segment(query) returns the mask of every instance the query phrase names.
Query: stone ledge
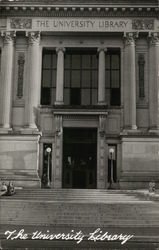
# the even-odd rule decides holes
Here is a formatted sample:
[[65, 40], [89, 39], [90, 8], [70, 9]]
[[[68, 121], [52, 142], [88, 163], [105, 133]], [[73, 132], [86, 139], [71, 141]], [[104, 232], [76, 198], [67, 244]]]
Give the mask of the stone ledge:
[[159, 201], [159, 189], [155, 190], [157, 191], [151, 193], [147, 190], [135, 190], [136, 193], [142, 197], [143, 196], [148, 199], [152, 201]]

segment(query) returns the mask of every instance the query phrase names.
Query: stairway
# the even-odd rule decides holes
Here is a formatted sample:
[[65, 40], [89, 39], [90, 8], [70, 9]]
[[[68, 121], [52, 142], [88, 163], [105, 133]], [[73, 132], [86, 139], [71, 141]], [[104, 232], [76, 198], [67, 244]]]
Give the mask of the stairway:
[[143, 200], [136, 195], [122, 191], [93, 190], [91, 189], [87, 190], [71, 189], [31, 189], [27, 190], [18, 190], [14, 196], [1, 198], [1, 223], [16, 224], [43, 225], [41, 224], [55, 225], [53, 224], [63, 225], [67, 224], [88, 226], [92, 225], [96, 226], [97, 225], [105, 226], [110, 225], [129, 225], [134, 226], [138, 225], [147, 226], [151, 225], [155, 226], [159, 226], [159, 204], [147, 200]]
[[117, 202], [123, 202], [142, 201], [139, 198], [134, 196], [133, 192], [129, 191], [111, 190], [88, 189], [23, 189], [21, 190], [16, 190], [16, 194], [15, 195], [11, 197], [3, 196], [2, 199], [9, 200], [31, 200], [35, 201], [36, 200], [58, 202], [56, 201], [61, 201], [86, 203], [90, 202], [95, 203], [100, 203]]
[[21, 190], [17, 190], [15, 195], [10, 197], [1, 197], [0, 213], [2, 225], [42, 227], [53, 228], [60, 231], [62, 228], [62, 232], [69, 228], [77, 228], [86, 232], [99, 227], [103, 229], [111, 231], [112, 233], [123, 232], [136, 235], [137, 239], [140, 240], [146, 237], [146, 240], [150, 240], [159, 241], [159, 203], [157, 202], [146, 200], [133, 192], [129, 191], [112, 190], [72, 189], [25, 189]]

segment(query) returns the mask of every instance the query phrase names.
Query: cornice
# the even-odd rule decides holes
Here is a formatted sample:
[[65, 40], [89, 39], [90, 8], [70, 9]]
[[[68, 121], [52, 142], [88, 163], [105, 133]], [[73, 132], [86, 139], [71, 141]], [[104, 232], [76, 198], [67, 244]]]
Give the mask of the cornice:
[[48, 4], [54, 5], [58, 4], [63, 5], [64, 3], [69, 5], [70, 4], [77, 4], [75, 5], [82, 4], [86, 4], [90, 5], [95, 4], [99, 5], [103, 4], [112, 5], [135, 5], [154, 5], [154, 6], [158, 5], [158, 0], [120, 0], [66, 0], [68, 1], [62, 0], [25, 0], [1, 0], [1, 4], [19, 5], [34, 5], [32, 4], [39, 5], [50, 5]]
[[73, 6], [69, 7], [65, 5], [61, 6], [38, 6], [1, 6], [1, 3], [0, 5], [0, 16], [3, 17], [8, 17], [12, 16], [21, 17], [19, 16], [28, 17], [28, 16], [35, 17], [33, 16], [42, 17], [148, 17], [159, 18], [159, 8], [157, 7], [123, 7], [119, 6], [115, 7], [102, 6], [98, 5], [98, 7], [93, 5], [88, 7], [84, 6]]

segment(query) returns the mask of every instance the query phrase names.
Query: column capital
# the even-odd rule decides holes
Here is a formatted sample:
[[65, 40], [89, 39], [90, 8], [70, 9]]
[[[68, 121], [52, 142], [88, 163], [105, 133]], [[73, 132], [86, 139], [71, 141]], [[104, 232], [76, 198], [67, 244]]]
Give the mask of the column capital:
[[66, 50], [64, 47], [57, 47], [56, 49], [56, 53], [60, 52], [60, 51], [64, 53]]
[[99, 47], [97, 50], [98, 53], [102, 52], [100, 51], [107, 52], [107, 48], [105, 47]]
[[149, 40], [149, 45], [152, 46], [159, 46], [159, 32], [152, 32], [150, 33], [149, 34], [149, 38], [148, 36]]
[[26, 32], [26, 36], [28, 37], [28, 43], [31, 45], [35, 44], [39, 44], [40, 40], [40, 32], [38, 31], [36, 32]]
[[1, 31], [1, 35], [3, 38], [5, 46], [6, 45], [12, 44], [14, 41], [15, 35], [16, 37], [16, 32], [14, 31], [3, 31], [2, 33]]
[[125, 46], [135, 45], [135, 42], [138, 37], [138, 33], [136, 32], [127, 32], [125, 33], [124, 34], [124, 38]]

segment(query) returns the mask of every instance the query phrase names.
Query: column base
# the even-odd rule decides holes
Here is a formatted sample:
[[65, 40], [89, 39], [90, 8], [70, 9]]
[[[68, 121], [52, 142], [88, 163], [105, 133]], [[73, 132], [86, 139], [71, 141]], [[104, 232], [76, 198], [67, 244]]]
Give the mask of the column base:
[[[9, 170], [5, 172], [5, 170], [0, 170], [1, 179], [2, 183], [3, 181], [7, 184], [11, 181], [14, 185], [15, 187], [30, 188], [40, 188], [41, 186], [41, 181], [36, 171], [32, 172], [34, 171], [30, 172], [29, 170], [19, 170], [19, 172], [17, 176], [16, 171], [12, 170], [9, 169]], [[15, 153], [16, 155], [16, 152]]]
[[128, 127], [123, 129], [123, 131], [119, 134], [124, 135], [136, 133], [141, 133], [141, 132], [137, 127], [136, 125], [131, 126], [133, 127]]
[[148, 132], [151, 134], [154, 134], [159, 135], [159, 130], [155, 129], [156, 130], [151, 130], [151, 128]]
[[55, 101], [55, 103], [53, 104], [57, 105], [61, 106], [59, 105], [64, 105], [64, 102], [62, 101]]
[[0, 134], [7, 134], [12, 132], [12, 128], [10, 127], [5, 127], [1, 126], [0, 129]]
[[159, 134], [159, 127], [155, 126], [149, 128], [149, 133], [155, 134]]
[[41, 133], [37, 127], [36, 125], [29, 125], [25, 126], [23, 128], [19, 128], [19, 132], [22, 134], [35, 134], [36, 135], [41, 134]]
[[96, 104], [102, 106], [106, 106], [107, 105], [106, 102], [102, 101], [100, 101]]
[[136, 125], [132, 125], [131, 128], [131, 130], [137, 130], [137, 126]]

